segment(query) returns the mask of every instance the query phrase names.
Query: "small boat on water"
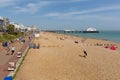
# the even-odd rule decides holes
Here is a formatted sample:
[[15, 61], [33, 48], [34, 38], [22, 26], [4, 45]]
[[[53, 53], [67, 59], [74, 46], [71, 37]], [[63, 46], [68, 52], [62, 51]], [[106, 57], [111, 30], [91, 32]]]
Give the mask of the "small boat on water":
[[94, 28], [88, 28], [84, 31], [81, 32], [85, 33], [99, 33], [99, 31]]

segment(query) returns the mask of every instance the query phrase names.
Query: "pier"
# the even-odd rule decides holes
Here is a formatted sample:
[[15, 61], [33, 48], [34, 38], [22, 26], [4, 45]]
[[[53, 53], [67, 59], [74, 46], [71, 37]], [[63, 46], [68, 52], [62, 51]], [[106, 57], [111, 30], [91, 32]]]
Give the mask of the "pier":
[[65, 34], [70, 33], [99, 33], [99, 31], [86, 31], [74, 30], [42, 30], [46, 32], [47, 32], [60, 33], [67, 33]]
[[45, 30], [45, 32], [49, 32], [58, 33], [82, 33], [82, 31], [78, 30]]

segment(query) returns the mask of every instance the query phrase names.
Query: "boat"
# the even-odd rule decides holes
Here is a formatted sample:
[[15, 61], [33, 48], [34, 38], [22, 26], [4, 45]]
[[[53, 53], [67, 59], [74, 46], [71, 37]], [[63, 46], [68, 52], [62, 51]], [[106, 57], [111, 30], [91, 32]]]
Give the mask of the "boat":
[[97, 31], [96, 28], [90, 28], [92, 27], [88, 28], [84, 31], [81, 32], [86, 33], [99, 33], [98, 29]]

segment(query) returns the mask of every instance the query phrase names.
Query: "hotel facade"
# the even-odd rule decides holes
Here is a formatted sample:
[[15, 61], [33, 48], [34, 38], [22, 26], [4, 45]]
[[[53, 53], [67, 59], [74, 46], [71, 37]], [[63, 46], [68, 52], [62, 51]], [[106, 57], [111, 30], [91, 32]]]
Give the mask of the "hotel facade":
[[9, 24], [9, 20], [10, 19], [6, 18], [0, 16], [0, 31], [3, 32], [1, 31], [6, 31], [8, 29], [6, 28]]

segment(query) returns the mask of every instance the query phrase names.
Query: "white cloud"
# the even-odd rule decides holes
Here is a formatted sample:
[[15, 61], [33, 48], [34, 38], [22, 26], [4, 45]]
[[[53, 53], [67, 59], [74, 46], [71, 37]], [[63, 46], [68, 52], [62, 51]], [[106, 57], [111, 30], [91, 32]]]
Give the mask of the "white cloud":
[[49, 2], [47, 1], [52, 2], [76, 2], [85, 1], [89, 1], [87, 0], [38, 0], [42, 2], [42, 1], [46, 1]]
[[[68, 16], [76, 16], [88, 14], [93, 13], [93, 14], [97, 12], [109, 11], [112, 10], [120, 10], [120, 6], [119, 5], [117, 6], [116, 4], [115, 6], [101, 7], [91, 9], [87, 10], [80, 11], [76, 11], [65, 13], [49, 13], [44, 16], [50, 16], [61, 17], [65, 16], [63, 17]], [[57, 15], [56, 16], [56, 14], [57, 14]]]
[[43, 2], [33, 3], [29, 3], [24, 7], [16, 7], [16, 12], [27, 13], [31, 13], [31, 14], [35, 13], [41, 8], [49, 5], [50, 3], [51, 2], [43, 1], [45, 2], [41, 1]]
[[68, 3], [66, 4], [70, 3], [79, 2], [89, 1], [87, 0], [61, 0], [57, 1], [53, 1], [53, 2], [62, 3]]
[[28, 13], [32, 13], [32, 14], [37, 12], [40, 8], [47, 6], [51, 4], [57, 4], [68, 3], [66, 4], [74, 2], [86, 1], [88, 0], [66, 0], [68, 1], [62, 0], [50, 0], [52, 1], [48, 0], [43, 0], [45, 1], [41, 0], [39, 2], [35, 3], [29, 3], [25, 6], [22, 7], [20, 6], [15, 7], [16, 11], [17, 12]]
[[53, 17], [57, 17], [62, 15], [58, 13], [50, 13], [43, 16]]
[[0, 7], [4, 7], [12, 5], [16, 5], [14, 4], [18, 1], [16, 0], [0, 0]]
[[[92, 9], [80, 11], [74, 11], [76, 12], [72, 11], [74, 12], [62, 13], [50, 13], [43, 15], [46, 17], [56, 17], [60, 19], [72, 19], [87, 20], [93, 19], [98, 20], [99, 20], [103, 21], [101, 20], [106, 21], [116, 21], [120, 20], [118, 16], [114, 15], [109, 15], [105, 16], [104, 14], [106, 14], [104, 11], [108, 12], [106, 11], [116, 10], [120, 10], [120, 6], [118, 5], [119, 6], [116, 5], [114, 6], [112, 6], [108, 7], [110, 6], [106, 7], [100, 7]], [[101, 12], [103, 14], [98, 14], [100, 15], [96, 14], [97, 11], [97, 13]]]
[[115, 21], [120, 20], [119, 18], [118, 20], [118, 18], [114, 16], [110, 16], [98, 15], [82, 15], [78, 16], [74, 16], [75, 19], [84, 20], [92, 20], [92, 19], [104, 21], [114, 21], [117, 20]]
[[43, 1], [54, 3], [52, 4], [57, 4], [55, 3], [59, 4], [63, 4], [63, 3], [67, 4], [77, 2], [81, 2], [88, 1], [90, 0], [42, 0], [39, 2], [45, 2]]
[[113, 10], [120, 10], [120, 6], [111, 6], [109, 7], [100, 7], [88, 10], [79, 11], [75, 12], [71, 12], [64, 14], [67, 15], [73, 15], [86, 14], [93, 13], [106, 11]]
[[68, 0], [71, 2], [78, 2], [85, 1], [89, 1], [87, 0]]

